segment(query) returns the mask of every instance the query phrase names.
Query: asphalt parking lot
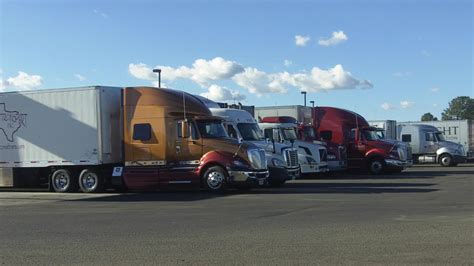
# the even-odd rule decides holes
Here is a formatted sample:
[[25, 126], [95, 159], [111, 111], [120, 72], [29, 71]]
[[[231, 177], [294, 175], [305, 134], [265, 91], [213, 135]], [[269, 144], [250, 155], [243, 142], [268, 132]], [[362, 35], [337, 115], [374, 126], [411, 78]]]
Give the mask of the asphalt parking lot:
[[195, 191], [170, 191], [141, 194], [120, 194], [108, 193], [92, 195], [78, 193], [62, 194], [43, 192], [0, 192], [0, 263], [5, 265], [18, 264], [256, 264], [468, 264], [474, 264], [474, 163], [451, 168], [435, 166], [416, 166], [401, 174], [381, 176], [353, 174], [292, 181], [279, 189], [257, 189], [244, 193], [235, 192], [224, 195], [216, 195]]

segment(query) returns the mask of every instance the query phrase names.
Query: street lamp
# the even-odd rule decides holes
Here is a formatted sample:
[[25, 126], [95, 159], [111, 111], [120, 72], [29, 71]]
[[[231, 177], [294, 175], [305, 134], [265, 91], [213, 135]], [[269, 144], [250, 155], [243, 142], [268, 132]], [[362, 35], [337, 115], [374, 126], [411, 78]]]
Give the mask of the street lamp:
[[153, 69], [154, 74], [155, 73], [158, 73], [158, 88], [161, 88], [161, 69]]
[[311, 100], [313, 101], [310, 101], [310, 102], [312, 105], [313, 108], [314, 106], [315, 101]]
[[305, 95], [304, 96], [304, 105], [306, 108], [306, 96], [307, 92], [305, 91], [301, 91], [301, 94]]

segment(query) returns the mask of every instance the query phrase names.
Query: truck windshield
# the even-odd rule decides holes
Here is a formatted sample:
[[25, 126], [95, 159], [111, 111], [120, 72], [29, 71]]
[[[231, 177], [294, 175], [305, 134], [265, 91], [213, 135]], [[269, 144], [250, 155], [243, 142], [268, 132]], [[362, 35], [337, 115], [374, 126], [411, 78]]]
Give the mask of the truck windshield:
[[264, 137], [260, 129], [256, 123], [239, 123], [237, 126], [238, 130], [239, 130], [243, 140], [250, 141], [260, 140], [264, 140]]
[[385, 139], [385, 135], [383, 130], [376, 130], [376, 132], [378, 139]]
[[295, 140], [297, 139], [297, 135], [295, 129], [296, 128], [282, 128], [283, 138], [286, 140]]
[[380, 139], [378, 134], [376, 130], [361, 130], [362, 138], [369, 141], [373, 141], [378, 140]]
[[200, 133], [203, 138], [226, 138], [229, 136], [228, 135], [223, 126], [221, 121], [217, 120], [198, 120], [196, 121], [198, 129]]
[[305, 126], [303, 129], [304, 139], [309, 139], [313, 140], [317, 138], [316, 137], [315, 131], [313, 127]]
[[440, 132], [434, 132], [434, 134], [436, 137], [437, 141], [445, 141], [444, 135]]

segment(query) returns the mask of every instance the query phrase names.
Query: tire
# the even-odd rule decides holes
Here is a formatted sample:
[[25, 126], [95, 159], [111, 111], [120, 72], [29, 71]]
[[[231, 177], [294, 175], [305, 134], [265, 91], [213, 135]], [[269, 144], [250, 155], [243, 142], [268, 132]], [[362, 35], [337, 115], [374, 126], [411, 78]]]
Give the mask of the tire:
[[66, 192], [73, 192], [77, 190], [77, 184], [76, 179], [69, 170], [63, 169], [59, 169], [54, 171], [51, 175], [51, 186], [54, 191], [63, 193]]
[[226, 180], [227, 178], [227, 174], [225, 170], [221, 167], [219, 166], [212, 166], [206, 170], [202, 178], [203, 180], [203, 185], [206, 190], [213, 192], [223, 192], [226, 190], [227, 186]]
[[369, 172], [374, 175], [379, 175], [385, 172], [385, 164], [383, 160], [378, 158], [374, 158], [376, 159], [372, 159], [369, 161], [368, 168]]
[[79, 176], [78, 183], [80, 188], [82, 192], [87, 193], [97, 193], [102, 192], [104, 187], [104, 183], [103, 178], [94, 171], [90, 169], [84, 169]]
[[453, 162], [452, 157], [448, 154], [443, 154], [439, 159], [439, 163], [444, 167], [448, 167], [453, 165]]

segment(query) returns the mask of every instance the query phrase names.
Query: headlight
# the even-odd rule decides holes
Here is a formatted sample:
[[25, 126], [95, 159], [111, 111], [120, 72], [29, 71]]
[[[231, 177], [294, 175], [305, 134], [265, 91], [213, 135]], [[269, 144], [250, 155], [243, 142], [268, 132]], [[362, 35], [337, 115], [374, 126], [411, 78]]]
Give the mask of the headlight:
[[390, 151], [389, 157], [391, 158], [398, 159], [400, 158], [400, 153], [399, 149], [401, 148], [395, 147]]
[[335, 160], [336, 158], [336, 156], [332, 154], [328, 154], [327, 157], [328, 160]]
[[316, 164], [317, 163], [315, 159], [311, 157], [307, 156], [306, 155], [306, 159], [309, 164]]
[[245, 163], [244, 163], [241, 161], [236, 160], [234, 161], [233, 162], [233, 163], [235, 166], [244, 167], [246, 166]]
[[271, 160], [273, 165], [275, 166], [284, 167], [285, 165], [283, 161], [277, 158], [272, 158], [272, 160]]
[[252, 168], [257, 169], [265, 169], [266, 167], [266, 162], [265, 153], [263, 149], [251, 149], [247, 151], [247, 153], [248, 157], [251, 164]]

